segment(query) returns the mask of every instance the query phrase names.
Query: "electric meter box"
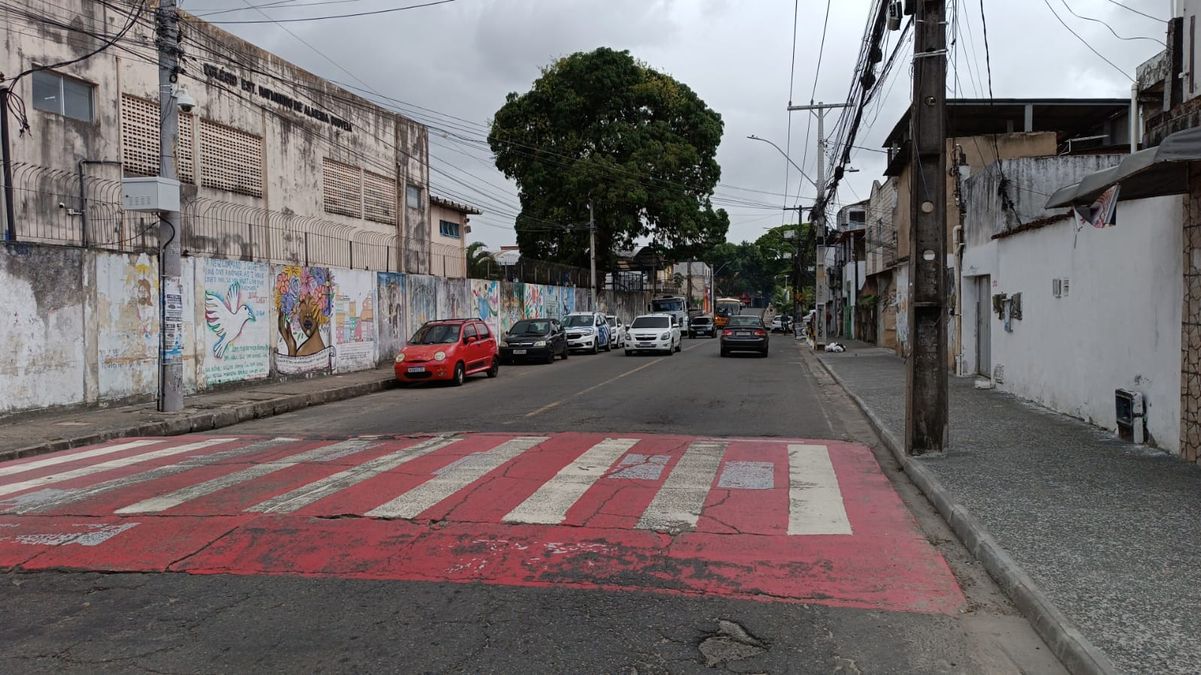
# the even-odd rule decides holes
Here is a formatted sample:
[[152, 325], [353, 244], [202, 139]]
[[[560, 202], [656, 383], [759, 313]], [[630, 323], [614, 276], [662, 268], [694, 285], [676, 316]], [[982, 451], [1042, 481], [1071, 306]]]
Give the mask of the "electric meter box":
[[136, 177], [122, 179], [123, 206], [126, 211], [175, 212], [180, 211], [180, 181], [161, 177]]

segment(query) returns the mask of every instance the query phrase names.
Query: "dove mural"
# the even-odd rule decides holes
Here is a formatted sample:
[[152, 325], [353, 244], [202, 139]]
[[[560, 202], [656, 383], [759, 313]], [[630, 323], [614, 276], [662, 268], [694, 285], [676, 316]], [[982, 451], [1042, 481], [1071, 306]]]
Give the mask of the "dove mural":
[[203, 291], [205, 331], [205, 351], [203, 355], [203, 372], [206, 386], [227, 382], [266, 378], [270, 373], [269, 299], [271, 295], [269, 267], [264, 264], [234, 260], [208, 259], [203, 261]]

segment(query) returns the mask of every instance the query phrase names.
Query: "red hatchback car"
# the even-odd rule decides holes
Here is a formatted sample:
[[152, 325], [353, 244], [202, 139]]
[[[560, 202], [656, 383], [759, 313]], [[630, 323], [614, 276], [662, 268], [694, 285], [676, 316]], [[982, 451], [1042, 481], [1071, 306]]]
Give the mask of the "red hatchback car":
[[457, 386], [462, 385], [467, 375], [485, 373], [489, 378], [498, 376], [500, 360], [497, 341], [485, 322], [475, 319], [452, 319], [427, 322], [417, 331], [395, 359], [394, 370], [396, 378], [403, 383], [410, 383], [430, 381], [448, 381]]

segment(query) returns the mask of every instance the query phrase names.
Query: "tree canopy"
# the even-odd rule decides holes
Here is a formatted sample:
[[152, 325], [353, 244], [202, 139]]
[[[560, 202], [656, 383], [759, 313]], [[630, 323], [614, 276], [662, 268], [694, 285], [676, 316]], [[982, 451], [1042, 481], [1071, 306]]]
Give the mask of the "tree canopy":
[[524, 256], [586, 266], [589, 260], [587, 222], [591, 202], [597, 228], [597, 259], [602, 270], [610, 266], [617, 250], [632, 248], [638, 239], [650, 237], [669, 259], [682, 260], [701, 255], [724, 240], [730, 222], [725, 210], [712, 208], [711, 198], [721, 172], [715, 154], [723, 133], [723, 121], [688, 86], [635, 60], [628, 52], [601, 48], [564, 57], [547, 66], [526, 94], [510, 93], [494, 118], [488, 139], [499, 170], [518, 184], [521, 211], [516, 221], [517, 242]]
[[[791, 303], [785, 288], [790, 285], [793, 268], [792, 256], [796, 251], [796, 238], [785, 238], [785, 232], [796, 232], [795, 237], [800, 237], [803, 246], [808, 240], [809, 224], [790, 224], [770, 229], [753, 242], [744, 241], [738, 244], [724, 243], [713, 248], [704, 258], [714, 268], [718, 295], [737, 296], [745, 293], [754, 296], [761, 295], [769, 301], [773, 299], [786, 303]], [[807, 246], [801, 257], [807, 261], [812, 257]]]

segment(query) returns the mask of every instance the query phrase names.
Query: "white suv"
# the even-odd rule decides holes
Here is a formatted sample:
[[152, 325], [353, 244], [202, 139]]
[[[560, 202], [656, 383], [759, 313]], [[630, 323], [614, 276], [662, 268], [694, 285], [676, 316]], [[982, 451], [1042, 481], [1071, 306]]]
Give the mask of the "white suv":
[[682, 335], [680, 326], [677, 318], [669, 314], [650, 314], [637, 317], [628, 327], [628, 334], [625, 349], [625, 355], [630, 356], [638, 352], [666, 352], [670, 355], [681, 350]]

